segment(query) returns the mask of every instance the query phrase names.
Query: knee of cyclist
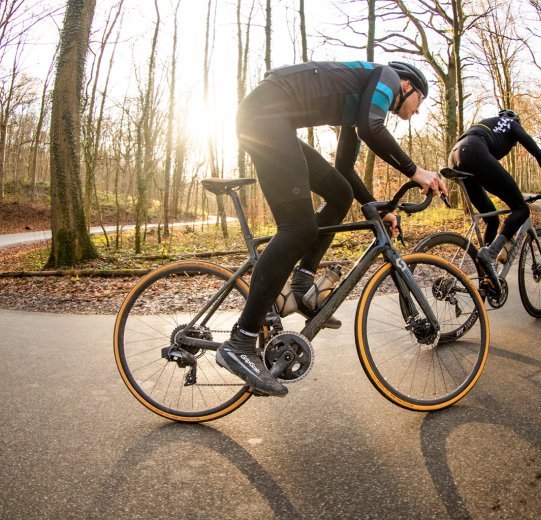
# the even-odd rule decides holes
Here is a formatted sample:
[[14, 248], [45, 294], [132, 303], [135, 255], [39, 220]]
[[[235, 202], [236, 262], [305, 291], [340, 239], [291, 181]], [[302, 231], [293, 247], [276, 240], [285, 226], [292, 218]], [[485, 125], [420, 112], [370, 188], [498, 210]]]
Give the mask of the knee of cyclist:
[[327, 212], [331, 215], [336, 216], [333, 220], [337, 223], [341, 222], [346, 215], [350, 208], [354, 198], [353, 190], [349, 184], [343, 185], [339, 184], [333, 196], [332, 200], [326, 200]]
[[313, 245], [317, 239], [318, 235], [318, 227], [316, 221], [313, 222], [300, 224], [290, 229], [288, 234], [291, 241], [291, 244], [297, 247], [303, 251]]
[[493, 217], [489, 217], [483, 218], [483, 219], [487, 227], [488, 228], [492, 229], [493, 228], [497, 229], [499, 226], [499, 218], [496, 216], [491, 216]]
[[523, 205], [522, 205], [517, 208], [513, 209], [513, 214], [515, 214], [520, 217], [522, 223], [523, 222], [530, 216], [530, 209], [528, 205], [529, 204], [525, 204]]

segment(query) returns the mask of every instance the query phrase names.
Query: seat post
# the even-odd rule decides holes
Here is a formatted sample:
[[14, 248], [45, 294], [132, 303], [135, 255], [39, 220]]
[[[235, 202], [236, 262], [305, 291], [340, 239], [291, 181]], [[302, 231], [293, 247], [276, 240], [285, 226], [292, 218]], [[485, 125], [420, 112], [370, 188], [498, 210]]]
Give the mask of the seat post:
[[253, 241], [253, 236], [249, 227], [247, 219], [245, 215], [244, 210], [241, 203], [240, 198], [235, 190], [227, 190], [226, 193], [231, 197], [241, 228], [244, 239], [249, 251], [251, 252], [253, 247], [252, 243]]

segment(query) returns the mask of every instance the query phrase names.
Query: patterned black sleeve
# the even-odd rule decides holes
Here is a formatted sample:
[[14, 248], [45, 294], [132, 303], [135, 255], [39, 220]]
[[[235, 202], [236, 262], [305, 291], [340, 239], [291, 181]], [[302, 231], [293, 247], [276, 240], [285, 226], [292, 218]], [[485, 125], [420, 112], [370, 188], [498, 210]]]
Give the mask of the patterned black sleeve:
[[382, 66], [374, 69], [361, 99], [357, 121], [357, 131], [359, 136], [372, 150], [375, 154], [408, 177], [413, 176], [416, 170], [416, 166], [409, 156], [404, 152], [385, 126], [384, 121], [386, 115], [393, 103], [400, 88], [400, 80], [397, 74], [387, 66]]
[[363, 182], [355, 170], [355, 162], [358, 154], [360, 142], [354, 127], [349, 126], [345, 126], [341, 128], [336, 155], [335, 166], [338, 171], [344, 176], [351, 186], [355, 198], [359, 203], [363, 204], [376, 200], [368, 190]]
[[524, 147], [537, 161], [541, 167], [541, 150], [535, 141], [524, 129], [517, 121], [513, 121], [512, 128], [514, 135], [519, 143], [521, 143]]

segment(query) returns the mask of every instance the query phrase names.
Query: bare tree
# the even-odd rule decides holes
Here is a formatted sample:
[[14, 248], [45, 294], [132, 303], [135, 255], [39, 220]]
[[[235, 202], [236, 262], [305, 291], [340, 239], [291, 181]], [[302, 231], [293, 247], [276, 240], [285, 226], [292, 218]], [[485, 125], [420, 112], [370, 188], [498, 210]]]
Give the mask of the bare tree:
[[96, 257], [97, 253], [90, 239], [83, 209], [80, 173], [80, 116], [83, 79], [91, 25], [95, 7], [95, 0], [68, 0], [67, 7], [60, 38], [60, 44], [55, 83], [53, 94], [50, 136], [51, 140], [51, 199], [52, 243], [48, 264], [52, 266], [72, 265]]
[[[91, 91], [87, 96], [88, 108], [86, 112], [86, 123], [83, 127], [83, 148], [85, 164], [85, 188], [84, 193], [85, 211], [88, 221], [90, 220], [90, 207], [93, 194], [101, 225], [101, 214], [95, 184], [95, 175], [101, 136], [101, 128], [105, 104], [114, 58], [118, 36], [114, 44], [109, 63], [106, 80], [101, 92], [101, 100], [98, 99], [98, 86], [101, 74], [102, 64], [107, 46], [114, 29], [120, 18], [124, 0], [119, 0], [109, 13], [102, 36], [95, 64], [92, 68], [93, 76]], [[106, 239], [107, 234], [102, 226]]]
[[174, 21], [173, 43], [171, 61], [170, 88], [167, 127], [166, 150], [164, 189], [163, 205], [164, 227], [163, 238], [169, 238], [169, 207], [172, 157], [175, 104], [176, 66], [178, 18], [178, 12], [180, 4], [180, 0], [178, 0], [175, 10]]
[[[304, 0], [299, 0], [299, 7], [300, 27], [301, 39], [302, 59], [303, 63], [308, 61], [308, 49], [307, 45], [306, 24], [305, 5]], [[310, 146], [314, 147], [314, 128], [310, 126], [307, 130], [307, 141]]]
[[158, 5], [158, 0], [155, 0], [156, 21], [152, 41], [148, 67], [146, 88], [143, 94], [141, 118], [137, 126], [136, 180], [137, 190], [135, 233], [135, 251], [138, 255], [142, 249], [143, 238], [141, 234], [141, 226], [146, 223], [148, 200], [148, 189], [153, 166], [153, 150], [156, 136], [154, 127], [155, 121], [155, 109], [154, 105], [156, 56], [159, 31], [161, 20]]
[[[522, 51], [526, 49], [526, 44], [516, 33], [512, 4], [504, 0], [483, 0], [482, 7], [487, 15], [477, 21], [476, 30], [478, 40], [475, 46], [476, 51], [476, 60], [487, 73], [491, 81], [493, 95], [497, 102], [500, 109], [506, 108], [516, 110], [520, 74], [518, 68], [520, 63]], [[506, 158], [507, 165], [510, 172], [516, 176], [516, 151], [514, 150]]]
[[272, 11], [271, 0], [266, 0], [265, 33], [265, 66], [267, 71], [271, 69], [271, 51], [272, 29]]
[[[241, 20], [241, 14], [242, 0], [237, 0], [236, 21], [237, 19], [237, 102], [239, 106], [246, 94], [247, 86], [247, 81], [248, 59], [250, 44], [250, 31], [255, 4], [255, 0], [252, 1], [248, 17], [246, 23], [246, 27], [243, 35], [243, 30]], [[243, 148], [239, 145], [238, 149], [237, 162], [240, 178], [246, 178], [247, 174], [246, 165], [246, 153]], [[246, 208], [246, 190], [241, 190], [240, 195], [242, 203]]]
[[31, 199], [33, 202], [36, 198], [37, 182], [37, 160], [40, 143], [41, 143], [43, 127], [47, 111], [48, 103], [48, 93], [51, 79], [53, 75], [54, 69], [56, 63], [58, 48], [57, 49], [52, 60], [43, 84], [39, 114], [34, 135], [32, 142], [30, 166], [29, 167], [29, 176], [31, 184]]
[[[375, 8], [376, 0], [367, 0], [368, 12], [367, 20], [368, 22], [368, 28], [366, 48], [367, 61], [372, 63], [375, 59], [375, 39], [376, 21]], [[373, 191], [373, 180], [375, 160], [375, 153], [371, 150], [368, 151], [365, 163], [364, 174], [364, 181], [367, 188], [372, 194]]]
[[[209, 77], [211, 57], [214, 44], [214, 38], [215, 16], [211, 16], [213, 4], [213, 0], [208, 0], [205, 37], [204, 63], [203, 76], [203, 85], [205, 102], [208, 107], [209, 101]], [[211, 168], [211, 176], [214, 178], [219, 178], [219, 168], [217, 162], [215, 144], [212, 133], [208, 133], [208, 145], [209, 157], [208, 161]], [[222, 195], [217, 196], [218, 214], [218, 219], [221, 224], [222, 233], [224, 238], [228, 237], [227, 221], [225, 212], [225, 208]], [[214, 19], [211, 29], [211, 19]]]

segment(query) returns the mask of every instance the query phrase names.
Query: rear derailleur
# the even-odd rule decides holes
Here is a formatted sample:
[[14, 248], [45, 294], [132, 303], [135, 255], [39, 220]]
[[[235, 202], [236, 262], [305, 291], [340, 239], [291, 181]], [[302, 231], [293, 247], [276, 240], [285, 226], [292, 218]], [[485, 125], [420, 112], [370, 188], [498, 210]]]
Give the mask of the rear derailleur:
[[193, 326], [186, 332], [186, 325], [180, 325], [174, 329], [171, 335], [170, 342], [170, 346], [163, 348], [161, 352], [162, 357], [170, 362], [175, 362], [181, 368], [189, 367], [184, 380], [184, 386], [190, 386], [196, 384], [197, 380], [197, 359], [203, 355], [204, 351], [198, 347], [187, 344], [183, 338], [194, 338], [212, 341], [212, 334], [208, 328], [200, 326]]

